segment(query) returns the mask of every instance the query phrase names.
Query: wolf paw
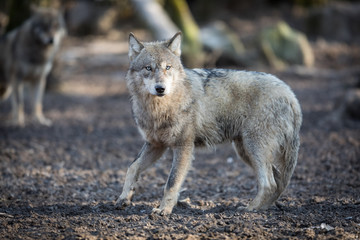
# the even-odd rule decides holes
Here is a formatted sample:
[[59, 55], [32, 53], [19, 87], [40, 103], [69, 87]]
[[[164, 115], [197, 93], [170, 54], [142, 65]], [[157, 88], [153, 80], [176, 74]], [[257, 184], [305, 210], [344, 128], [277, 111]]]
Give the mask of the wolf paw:
[[240, 212], [258, 212], [258, 209], [255, 208], [251, 206], [241, 206], [237, 207], [237, 210]]
[[165, 209], [157, 208], [153, 208], [152, 211], [153, 214], [157, 214], [161, 216], [166, 216], [171, 214], [172, 210], [171, 210], [164, 208]]
[[8, 124], [11, 125], [17, 126], [20, 127], [24, 127], [25, 125], [25, 119], [24, 115], [19, 115], [13, 114], [13, 116], [8, 120]]
[[243, 206], [239, 206], [238, 208], [237, 206], [237, 211], [241, 212], [245, 212], [249, 210], [247, 210], [247, 207]]
[[47, 126], [51, 126], [52, 125], [52, 121], [51, 120], [44, 117], [41, 117], [37, 118], [38, 122], [43, 125]]
[[116, 201], [115, 206], [115, 208], [119, 210], [123, 210], [124, 209], [131, 204], [131, 201], [127, 199], [120, 199], [120, 198]]

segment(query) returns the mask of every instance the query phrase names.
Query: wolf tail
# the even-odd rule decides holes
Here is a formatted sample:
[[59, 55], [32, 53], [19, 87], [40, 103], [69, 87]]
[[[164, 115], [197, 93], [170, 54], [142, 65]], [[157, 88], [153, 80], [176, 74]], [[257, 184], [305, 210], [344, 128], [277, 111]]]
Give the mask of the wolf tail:
[[302, 115], [299, 103], [297, 101], [290, 104], [293, 114], [293, 124], [291, 133], [285, 136], [285, 143], [283, 147], [282, 155], [280, 160], [281, 162], [281, 172], [273, 166], [273, 172], [275, 180], [277, 184], [277, 189], [279, 196], [283, 192], [288, 185], [296, 166], [298, 157], [298, 152], [300, 144], [300, 138], [299, 133], [302, 121]]

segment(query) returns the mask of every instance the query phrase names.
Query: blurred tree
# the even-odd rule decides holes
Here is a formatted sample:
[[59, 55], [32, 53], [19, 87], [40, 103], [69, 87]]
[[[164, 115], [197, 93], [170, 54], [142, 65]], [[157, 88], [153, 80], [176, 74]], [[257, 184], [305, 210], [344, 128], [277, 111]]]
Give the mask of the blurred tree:
[[[31, 9], [32, 5], [36, 6], [55, 7], [59, 6], [60, 4], [60, 0], [1, 0], [0, 7], [0, 12], [3, 11], [8, 17], [8, 24], [6, 27], [6, 32], [8, 32], [22, 24], [25, 20], [29, 18], [31, 14]], [[1, 27], [0, 25], [0, 29], [1, 31]]]
[[199, 28], [195, 21], [187, 4], [186, 0], [167, 0], [166, 2], [169, 10], [168, 10], [173, 20], [181, 30], [183, 34], [183, 42], [184, 40], [183, 49], [183, 57], [185, 62], [188, 66], [193, 67], [203, 65], [205, 56], [203, 50], [200, 34]]
[[6, 32], [8, 32], [22, 24], [29, 17], [31, 13], [30, 9], [32, 1], [28, 0], [5, 0], [6, 3], [7, 1], [7, 14], [9, 18], [9, 22], [6, 28]]
[[305, 7], [324, 6], [330, 1], [326, 0], [293, 0], [296, 5], [299, 5]]
[[169, 0], [168, 3], [170, 14], [174, 19], [178, 26], [177, 27], [162, 6], [156, 0], [149, 0], [145, 1], [141, 0], [131, 0], [132, 3], [135, 10], [135, 14], [137, 14], [149, 28], [157, 39], [167, 39], [173, 36], [180, 28], [183, 33], [183, 57], [185, 64], [190, 67], [203, 65], [204, 57], [200, 37], [199, 30], [192, 16], [188, 6], [185, 0]]
[[130, 0], [135, 10], [135, 14], [142, 19], [147, 26], [157, 39], [165, 39], [169, 38], [173, 35], [178, 31], [178, 27], [174, 24], [162, 7], [157, 1], [153, 0], [149, 0], [145, 1], [141, 0]]
[[0, 1], [0, 35], [2, 35], [4, 33], [9, 20], [7, 13], [8, 5], [8, 1]]

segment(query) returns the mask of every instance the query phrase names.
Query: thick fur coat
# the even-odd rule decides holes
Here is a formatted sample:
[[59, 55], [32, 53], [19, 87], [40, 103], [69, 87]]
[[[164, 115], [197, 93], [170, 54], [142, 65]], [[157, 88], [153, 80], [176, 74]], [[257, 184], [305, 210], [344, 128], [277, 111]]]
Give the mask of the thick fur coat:
[[177, 202], [179, 192], [192, 160], [194, 147], [210, 147], [220, 143], [232, 142], [240, 158], [254, 169], [258, 184], [258, 194], [246, 209], [253, 210], [266, 209], [277, 200], [288, 184], [296, 165], [300, 141], [299, 134], [302, 118], [300, 106], [293, 92], [285, 83], [272, 75], [263, 73], [220, 69], [185, 69], [180, 61], [181, 49], [181, 34], [179, 33], [168, 41], [144, 43], [138, 41], [131, 33], [129, 41], [129, 50], [130, 66], [127, 76], [128, 87], [130, 92], [134, 117], [140, 131], [146, 142], [140, 153], [128, 170], [123, 190], [117, 202], [117, 206], [123, 207], [129, 204], [134, 193], [136, 183], [140, 173], [161, 157], [166, 149], [171, 148], [174, 154], [173, 165], [164, 192], [164, 196], [160, 206], [152, 211], [162, 215], [171, 213], [173, 208]]

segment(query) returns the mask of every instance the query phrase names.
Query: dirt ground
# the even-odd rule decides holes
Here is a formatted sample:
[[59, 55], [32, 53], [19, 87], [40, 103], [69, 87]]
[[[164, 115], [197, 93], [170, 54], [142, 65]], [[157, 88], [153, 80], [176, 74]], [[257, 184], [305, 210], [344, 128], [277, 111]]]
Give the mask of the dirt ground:
[[[116, 210], [113, 205], [121, 191], [127, 167], [137, 154], [143, 143], [132, 118], [125, 78], [126, 70], [128, 66], [126, 41], [116, 42], [97, 38], [83, 40], [69, 39], [61, 57], [64, 61], [60, 91], [47, 93], [44, 102], [44, 114], [54, 122], [53, 126], [47, 127], [34, 123], [28, 118], [25, 129], [6, 124], [10, 110], [10, 101], [0, 103], [0, 239], [242, 239], [246, 238], [269, 239], [360, 239], [360, 122], [346, 116], [343, 112], [343, 99], [349, 89], [354, 88], [359, 81], [359, 48], [336, 44], [314, 43], [317, 64], [314, 69], [294, 67], [282, 72], [264, 69], [277, 75], [292, 87], [301, 102], [304, 118], [301, 133], [301, 146], [298, 164], [290, 184], [276, 206], [264, 212], [242, 212], [236, 209], [245, 205], [256, 195], [256, 185], [253, 171], [237, 158], [232, 148], [228, 145], [218, 146], [216, 150], [198, 150], [191, 170], [187, 178], [180, 196], [181, 201], [170, 216], [162, 217], [151, 214], [151, 209], [159, 204], [171, 163], [170, 153], [142, 175], [140, 186], [131, 206], [124, 210]], [[340, 56], [341, 62], [334, 62]]]

